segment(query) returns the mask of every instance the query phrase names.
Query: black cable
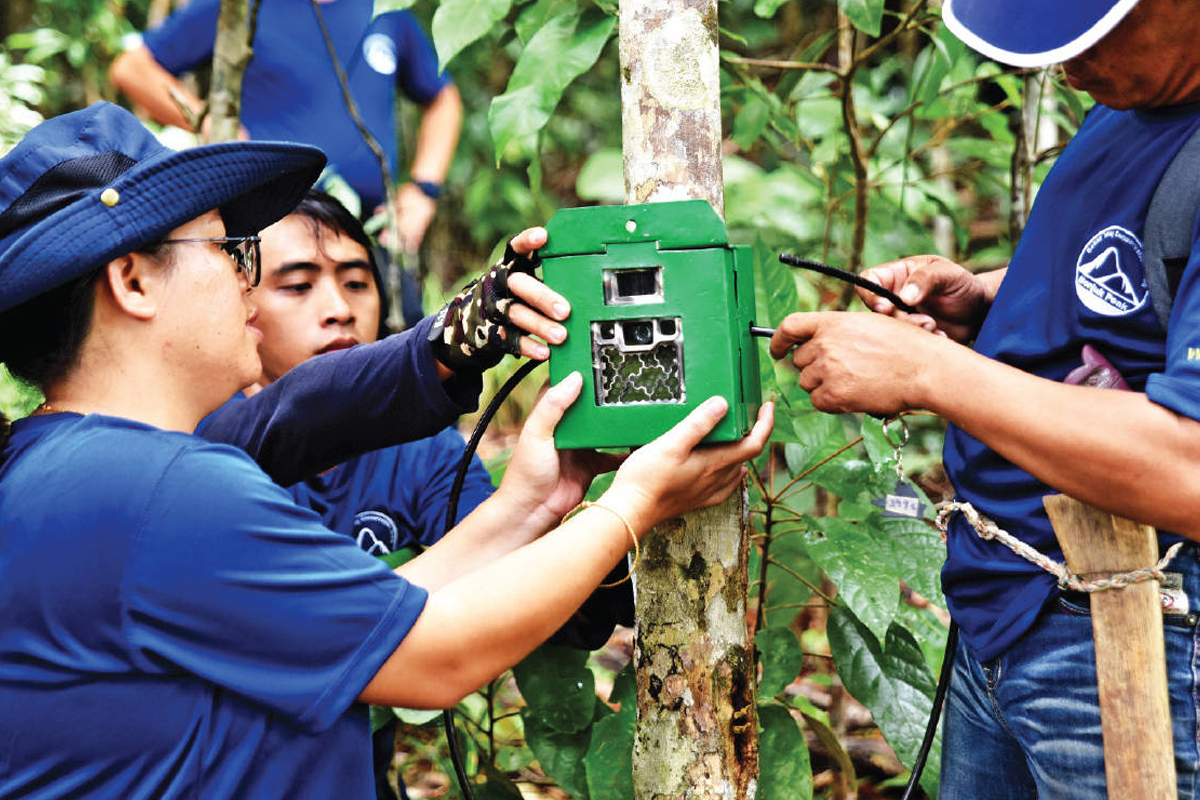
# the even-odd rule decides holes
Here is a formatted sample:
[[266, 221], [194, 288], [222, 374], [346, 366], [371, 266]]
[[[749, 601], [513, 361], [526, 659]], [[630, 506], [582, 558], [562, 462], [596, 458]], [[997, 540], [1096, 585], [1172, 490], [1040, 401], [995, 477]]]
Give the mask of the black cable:
[[923, 739], [913, 766], [909, 781], [900, 800], [910, 800], [922, 774], [935, 737], [945, 699], [949, 686], [957, 647], [958, 625], [951, 620], [946, 645], [933, 704]]
[[451, 487], [444, 527], [444, 534], [449, 532], [457, 523], [457, 512], [459, 500], [471, 459], [475, 453], [484, 431], [502, 403], [511, 393], [518, 383], [543, 362], [530, 360], [522, 364], [497, 392], [483, 412], [467, 444]]
[[778, 257], [782, 263], [810, 270], [848, 282], [882, 297], [890, 301], [899, 309], [908, 313], [919, 313], [917, 308], [900, 299], [895, 293], [857, 274], [835, 267], [782, 252]]
[[[450, 531], [457, 522], [458, 505], [468, 469], [484, 432], [500, 406], [518, 383], [543, 362], [530, 360], [522, 364], [497, 392], [483, 412], [466, 446], [450, 490], [444, 527], [444, 535]], [[452, 708], [443, 709], [443, 720], [451, 759], [460, 788], [466, 800], [476, 800], [467, 775], [464, 760], [458, 744]]]

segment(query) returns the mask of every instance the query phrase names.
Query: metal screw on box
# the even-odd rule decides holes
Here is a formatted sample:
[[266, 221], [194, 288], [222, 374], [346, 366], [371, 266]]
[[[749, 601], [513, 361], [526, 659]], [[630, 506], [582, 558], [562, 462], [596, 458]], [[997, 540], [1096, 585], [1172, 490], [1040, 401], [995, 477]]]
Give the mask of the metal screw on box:
[[729, 403], [729, 412], [704, 441], [734, 441], [748, 433], [762, 401], [757, 349], [750, 332], [754, 314], [753, 264], [750, 247], [728, 245], [725, 225], [705, 200], [562, 209], [549, 220], [547, 244], [541, 250], [544, 283], [570, 300], [572, 307], [565, 343], [551, 348], [550, 375], [554, 383], [576, 369], [585, 377], [580, 399], [569, 409], [556, 430], [556, 445], [562, 449], [642, 445], [663, 433], [711, 395], [722, 395]]

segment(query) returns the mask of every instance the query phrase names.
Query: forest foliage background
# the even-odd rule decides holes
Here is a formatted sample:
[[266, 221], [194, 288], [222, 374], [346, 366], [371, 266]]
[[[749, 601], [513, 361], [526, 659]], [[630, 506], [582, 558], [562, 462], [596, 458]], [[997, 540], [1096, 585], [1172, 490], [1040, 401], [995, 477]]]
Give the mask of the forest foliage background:
[[[815, 275], [787, 271], [774, 257], [782, 250], [853, 269], [911, 254], [940, 253], [978, 270], [1003, 265], [1013, 250], [1036, 186], [1085, 113], [1087, 100], [1066, 88], [1054, 73], [1007, 70], [974, 55], [941, 27], [936, 3], [906, 0], [727, 0], [719, 5], [726, 214], [731, 241], [755, 246], [760, 324], [772, 325], [792, 310], [859, 308], [847, 286]], [[929, 519], [885, 519], [873, 503], [895, 483], [895, 450], [877, 419], [815, 413], [790, 370], [773, 364], [763, 354], [764, 390], [780, 400], [774, 443], [753, 469], [751, 619], [760, 660], [761, 794], [766, 799], [894, 795], [917, 749], [942, 656], [946, 618], [938, 581], [943, 546]], [[423, 21], [462, 95], [468, 116], [438, 214], [419, 256], [405, 265], [424, 277], [428, 309], [488, 262], [505, 237], [568, 206], [622, 202], [619, 75], [615, 0], [379, 0], [379, 7], [408, 7]], [[593, 799], [631, 797], [628, 755], [632, 683], [617, 646], [595, 657], [545, 647], [460, 708], [471, 771], [482, 797], [515, 797], [535, 790]], [[173, 0], [4, 0], [0, 13], [0, 154], [39, 120], [102, 99], [121, 101], [106, 81], [107, 66], [130, 36], [169, 12]], [[938, 501], [948, 489], [940, 468], [941, 423], [914, 415], [903, 466], [922, 498]], [[404, 773], [419, 792], [424, 770], [444, 771], [445, 752], [420, 715], [397, 711], [404, 721]], [[503, 470], [505, 442], [536, 394], [536, 379], [520, 388], [500, 417], [488, 466]], [[38, 401], [35, 391], [0, 379], [0, 407], [12, 416], [27, 413]], [[418, 110], [403, 107], [400, 148], [411, 152]], [[921, 785], [936, 795], [936, 749]], [[490, 377], [493, 389], [513, 368], [507, 364]]]

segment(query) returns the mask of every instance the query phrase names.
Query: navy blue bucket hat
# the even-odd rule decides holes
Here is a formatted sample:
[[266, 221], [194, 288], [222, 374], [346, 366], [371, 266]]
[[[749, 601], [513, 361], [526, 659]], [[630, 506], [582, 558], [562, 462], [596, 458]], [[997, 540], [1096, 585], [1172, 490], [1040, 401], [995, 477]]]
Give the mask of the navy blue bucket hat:
[[228, 236], [252, 235], [287, 214], [317, 178], [326, 161], [323, 152], [311, 146], [279, 142], [227, 142], [176, 151], [163, 146], [132, 114], [113, 104], [103, 102], [46, 121], [30, 131], [16, 147], [0, 159], [0, 313], [93, 271], [112, 259], [153, 242], [180, 225], [211, 210], [220, 209]]
[[943, 19], [951, 31], [967, 45], [993, 60], [1019, 67], [1042, 67], [1070, 60], [1090, 48], [1115, 27], [1139, 0], [945, 0], [942, 10]]

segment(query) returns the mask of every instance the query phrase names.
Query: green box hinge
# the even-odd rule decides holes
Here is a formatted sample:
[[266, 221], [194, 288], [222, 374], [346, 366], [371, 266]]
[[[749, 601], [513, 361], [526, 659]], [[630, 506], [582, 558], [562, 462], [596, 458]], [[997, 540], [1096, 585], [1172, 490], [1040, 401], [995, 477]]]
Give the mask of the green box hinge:
[[540, 249], [545, 283], [572, 302], [565, 343], [551, 347], [550, 376], [555, 384], [573, 371], [582, 372], [584, 384], [580, 397], [567, 412], [556, 431], [556, 445], [562, 449], [638, 446], [658, 437], [711, 395], [722, 395], [729, 401], [729, 413], [704, 440], [714, 442], [738, 440], [750, 430], [762, 401], [757, 348], [750, 334], [755, 305], [751, 248], [728, 245], [726, 227], [706, 200], [579, 208], [559, 210], [547, 224], [548, 242]]

